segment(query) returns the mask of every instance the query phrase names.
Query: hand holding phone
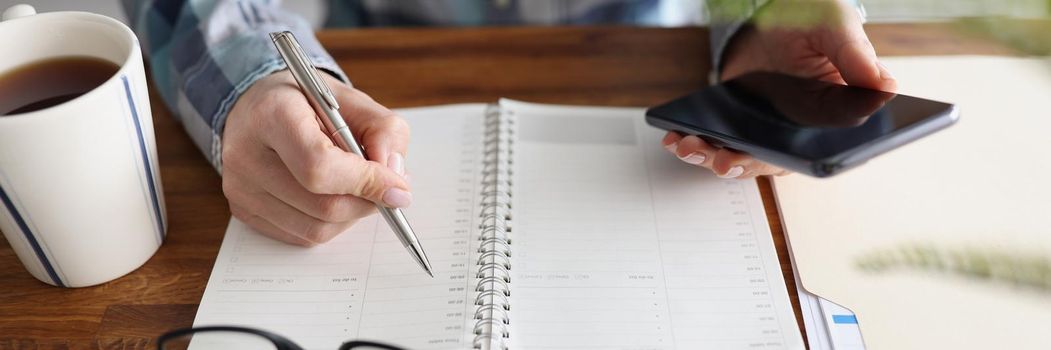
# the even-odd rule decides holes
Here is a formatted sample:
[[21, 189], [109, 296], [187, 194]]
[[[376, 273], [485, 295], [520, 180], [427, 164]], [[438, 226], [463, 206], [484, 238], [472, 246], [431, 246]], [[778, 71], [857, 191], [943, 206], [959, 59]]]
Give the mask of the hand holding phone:
[[819, 177], [830, 176], [860, 164], [878, 155], [951, 125], [959, 117], [954, 105], [915, 97], [768, 72], [754, 72], [707, 88], [648, 110], [647, 121], [656, 127], [689, 135], [696, 135], [714, 145], [745, 153], [759, 160], [787, 169]]

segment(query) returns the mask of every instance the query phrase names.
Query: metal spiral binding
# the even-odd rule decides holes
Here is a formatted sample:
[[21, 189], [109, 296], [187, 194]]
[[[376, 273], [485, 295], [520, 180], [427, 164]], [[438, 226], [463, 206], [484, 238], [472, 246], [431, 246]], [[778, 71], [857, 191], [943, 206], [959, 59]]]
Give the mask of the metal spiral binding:
[[483, 150], [480, 222], [478, 241], [478, 261], [476, 274], [475, 323], [473, 330], [475, 337], [473, 343], [474, 348], [484, 350], [499, 349], [508, 350], [510, 319], [511, 247], [512, 243], [511, 232], [511, 159], [514, 130], [513, 114], [503, 110], [497, 103], [486, 108], [485, 121], [485, 135], [483, 143]]

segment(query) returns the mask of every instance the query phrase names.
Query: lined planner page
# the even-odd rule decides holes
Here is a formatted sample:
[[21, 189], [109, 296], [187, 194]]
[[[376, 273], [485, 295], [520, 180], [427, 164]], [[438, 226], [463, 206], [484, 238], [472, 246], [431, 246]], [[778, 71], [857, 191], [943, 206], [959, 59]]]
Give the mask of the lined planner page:
[[414, 130], [407, 162], [415, 202], [405, 213], [422, 242], [435, 271], [434, 279], [425, 274], [378, 215], [370, 216], [330, 242], [311, 248], [291, 246], [263, 237], [235, 219], [231, 221], [195, 320], [195, 325], [243, 325], [268, 330], [288, 337], [308, 349], [334, 349], [349, 339], [379, 340], [415, 349], [467, 349], [473, 339], [470, 329], [474, 322], [472, 267], [476, 258], [471, 237], [476, 234], [476, 214], [484, 105], [455, 105], [400, 111]]
[[755, 181], [722, 180], [701, 169], [682, 163], [660, 148], [661, 132], [644, 125], [642, 109], [553, 107], [501, 101], [517, 118], [517, 137], [514, 147], [513, 277], [512, 284], [511, 340], [514, 348], [537, 349], [760, 349], [803, 349], [803, 344], [795, 321]]

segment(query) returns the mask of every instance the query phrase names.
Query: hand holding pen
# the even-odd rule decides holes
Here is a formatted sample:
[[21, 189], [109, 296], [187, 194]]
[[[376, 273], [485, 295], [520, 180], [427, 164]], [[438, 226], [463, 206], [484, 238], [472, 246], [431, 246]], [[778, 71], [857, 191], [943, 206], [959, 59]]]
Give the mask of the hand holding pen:
[[[317, 113], [327, 134], [339, 148], [367, 159], [367, 155], [354, 137], [350, 129], [339, 112], [340, 107], [334, 95], [315, 67], [310, 63], [292, 34], [292, 32], [271, 33], [271, 37], [280, 54], [287, 64], [290, 72]], [[433, 277], [430, 264], [417, 237], [400, 209], [387, 207], [381, 204], [377, 204], [378, 209], [394, 233], [425, 272]], [[385, 193], [383, 200], [387, 200]]]
[[377, 103], [364, 93], [325, 74], [321, 74], [341, 107], [340, 114], [367, 148], [366, 153], [372, 162], [338, 148], [319, 126], [315, 112], [289, 71], [283, 70], [260, 79], [241, 95], [230, 111], [222, 139], [223, 187], [233, 215], [264, 235], [293, 244], [311, 246], [326, 242], [349, 228], [357, 221], [373, 213], [378, 202], [390, 207], [407, 207], [412, 201], [408, 184], [402, 176], [409, 137], [408, 125], [388, 109]]

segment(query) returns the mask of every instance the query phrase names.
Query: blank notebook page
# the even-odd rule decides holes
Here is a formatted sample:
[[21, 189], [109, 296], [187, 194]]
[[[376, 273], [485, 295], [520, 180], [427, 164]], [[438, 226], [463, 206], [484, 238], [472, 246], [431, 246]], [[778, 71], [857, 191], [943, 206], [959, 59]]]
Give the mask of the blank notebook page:
[[511, 348], [526, 349], [583, 348], [620, 349], [803, 349], [755, 180], [720, 180], [708, 171], [681, 162], [660, 147], [661, 132], [644, 124], [642, 109], [610, 108], [566, 108], [502, 101], [503, 106], [516, 118], [517, 130], [514, 146], [512, 258]]

